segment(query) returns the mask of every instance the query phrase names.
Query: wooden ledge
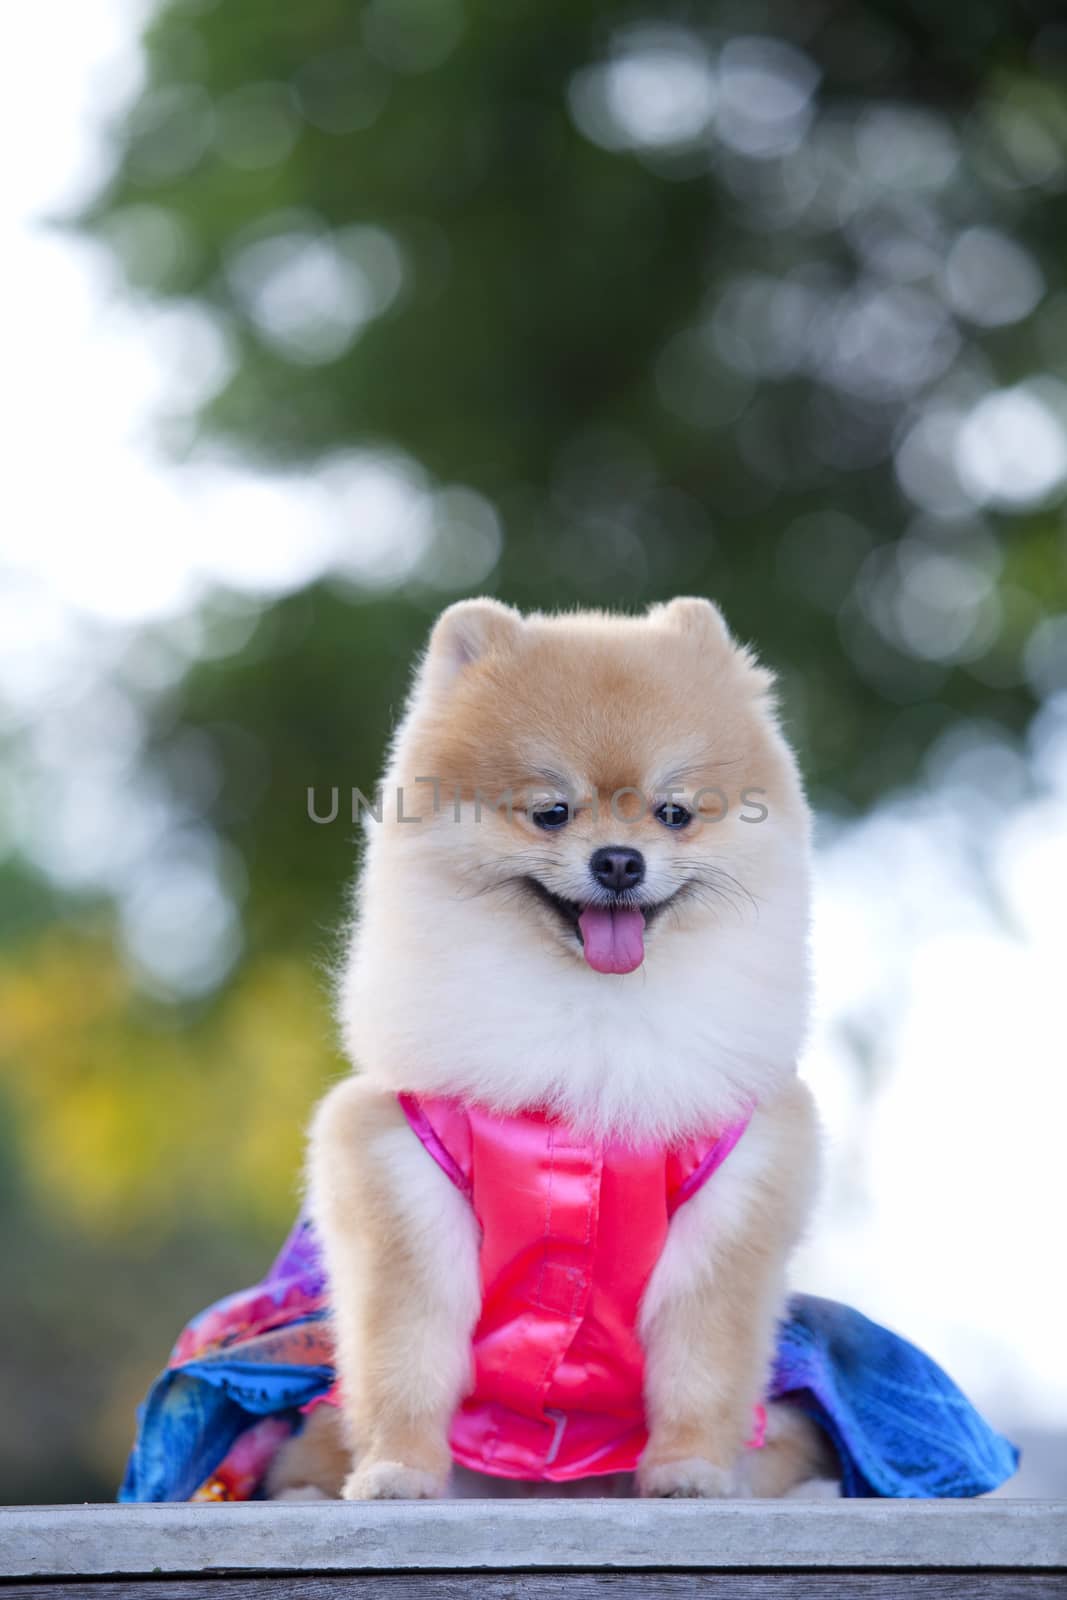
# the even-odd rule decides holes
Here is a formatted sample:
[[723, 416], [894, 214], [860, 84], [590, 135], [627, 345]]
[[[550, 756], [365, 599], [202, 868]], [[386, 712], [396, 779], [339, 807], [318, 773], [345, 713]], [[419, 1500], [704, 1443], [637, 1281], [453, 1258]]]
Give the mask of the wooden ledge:
[[96, 1579], [133, 1577], [251, 1575], [468, 1572], [531, 1573], [546, 1569], [609, 1573], [694, 1572], [882, 1570], [1060, 1572], [1067, 1568], [1067, 1502], [1004, 1500], [901, 1502], [869, 1500], [815, 1502], [562, 1500], [24, 1507], [0, 1509], [0, 1581]]

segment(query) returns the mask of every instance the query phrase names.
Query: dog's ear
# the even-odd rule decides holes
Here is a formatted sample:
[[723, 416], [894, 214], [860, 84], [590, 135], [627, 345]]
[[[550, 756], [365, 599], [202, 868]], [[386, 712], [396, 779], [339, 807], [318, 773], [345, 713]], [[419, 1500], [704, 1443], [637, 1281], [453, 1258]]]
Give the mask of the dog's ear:
[[431, 633], [424, 661], [423, 672], [425, 680], [435, 688], [446, 689], [470, 666], [487, 655], [514, 647], [523, 626], [522, 615], [513, 608], [489, 597], [456, 602], [440, 615]]
[[649, 607], [649, 621], [702, 641], [733, 647], [735, 643], [720, 609], [711, 601], [701, 597], [679, 597], [668, 602]]
[[775, 675], [760, 663], [752, 649], [739, 643], [731, 633], [719, 608], [708, 599], [697, 597], [681, 597], [649, 609], [649, 620], [692, 638], [698, 643], [711, 648], [725, 649], [744, 670], [745, 683], [752, 696], [769, 704], [774, 700]]

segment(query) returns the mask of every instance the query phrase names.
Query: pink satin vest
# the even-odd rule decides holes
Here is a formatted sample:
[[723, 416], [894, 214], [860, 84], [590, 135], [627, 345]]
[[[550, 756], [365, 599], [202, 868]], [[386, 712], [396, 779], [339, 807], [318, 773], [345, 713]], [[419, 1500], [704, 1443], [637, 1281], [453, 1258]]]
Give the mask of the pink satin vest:
[[[561, 1481], [634, 1469], [647, 1440], [643, 1404], [643, 1354], [636, 1329], [641, 1298], [665, 1243], [670, 1217], [719, 1167], [747, 1128], [748, 1117], [721, 1132], [672, 1149], [575, 1138], [566, 1126], [540, 1113], [500, 1116], [447, 1099], [400, 1095], [400, 1106], [425, 1149], [470, 1201], [481, 1229], [480, 1264], [483, 1309], [473, 1337], [473, 1384], [454, 1417], [450, 1443], [455, 1460], [475, 1470], [507, 1478]], [[758, 1407], [752, 1446], [762, 1443], [763, 1411]]]

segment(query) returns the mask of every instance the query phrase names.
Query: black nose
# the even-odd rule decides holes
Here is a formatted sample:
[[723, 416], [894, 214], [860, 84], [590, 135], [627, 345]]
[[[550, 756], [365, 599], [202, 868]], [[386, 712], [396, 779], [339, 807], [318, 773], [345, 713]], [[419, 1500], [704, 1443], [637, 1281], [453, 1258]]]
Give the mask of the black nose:
[[616, 892], [633, 889], [643, 881], [645, 874], [645, 860], [638, 850], [615, 847], [603, 847], [596, 850], [590, 858], [590, 869], [594, 878], [603, 888]]

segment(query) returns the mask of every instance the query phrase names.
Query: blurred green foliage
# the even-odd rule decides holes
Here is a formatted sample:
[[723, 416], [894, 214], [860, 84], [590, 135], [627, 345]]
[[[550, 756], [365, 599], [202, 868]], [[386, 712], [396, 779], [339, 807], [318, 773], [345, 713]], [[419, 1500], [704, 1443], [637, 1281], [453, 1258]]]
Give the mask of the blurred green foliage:
[[[210, 307], [229, 344], [233, 368], [197, 425], [267, 465], [312, 464], [362, 442], [401, 448], [441, 483], [463, 482], [489, 499], [503, 522], [504, 549], [487, 585], [522, 604], [637, 604], [684, 589], [712, 593], [785, 675], [788, 706], [818, 799], [860, 807], [913, 775], [928, 744], [958, 717], [977, 714], [1019, 731], [1034, 705], [1020, 658], [1033, 624], [1067, 599], [1059, 508], [960, 499], [949, 516], [927, 465], [916, 505], [894, 474], [894, 451], [922, 417], [1035, 374], [1060, 373], [1067, 356], [1067, 299], [1035, 293], [1025, 315], [997, 305], [1003, 254], [951, 251], [968, 228], [991, 231], [1057, 290], [1064, 223], [1065, 33], [1045, 6], [569, 5], [324, 0], [269, 17], [249, 0], [163, 5], [147, 35], [150, 81], [122, 128], [118, 171], [87, 221], [114, 245], [139, 291]], [[344, 302], [398, 269], [403, 283], [382, 313], [361, 324]], [[982, 604], [966, 601], [960, 575], [974, 574]]]
[[[1061, 677], [1067, 572], [1056, 450], [1067, 413], [1067, 293], [1061, 247], [1067, 221], [1067, 33], [1055, 7], [1020, 3], [617, 4], [520, 0], [314, 0], [275, 9], [245, 0], [167, 0], [147, 26], [145, 88], [114, 131], [115, 173], [79, 223], [108, 247], [133, 295], [198, 313], [220, 350], [218, 382], [194, 416], [168, 418], [163, 438], [179, 456], [223, 451], [306, 475], [329, 498], [348, 470], [371, 458], [431, 509], [410, 553], [390, 534], [373, 583], [335, 574], [283, 599], [251, 605], [245, 635], [137, 695], [145, 732], [139, 759], [181, 825], [221, 840], [227, 891], [239, 906], [242, 952], [219, 985], [194, 997], [150, 992], [123, 960], [115, 909], [106, 898], [66, 897], [23, 861], [3, 868], [0, 1044], [2, 1253], [19, 1343], [7, 1381], [0, 1498], [105, 1495], [118, 1474], [133, 1402], [186, 1314], [259, 1273], [293, 1209], [306, 1108], [340, 1065], [331, 1040], [326, 983], [353, 863], [352, 827], [308, 822], [306, 790], [372, 786], [412, 659], [438, 606], [473, 586], [526, 606], [638, 605], [679, 592], [711, 593], [781, 675], [786, 716], [818, 804], [847, 814], [916, 779], [938, 738], [971, 718], [1014, 739]], [[117, 671], [132, 694], [144, 672], [134, 650]]]

